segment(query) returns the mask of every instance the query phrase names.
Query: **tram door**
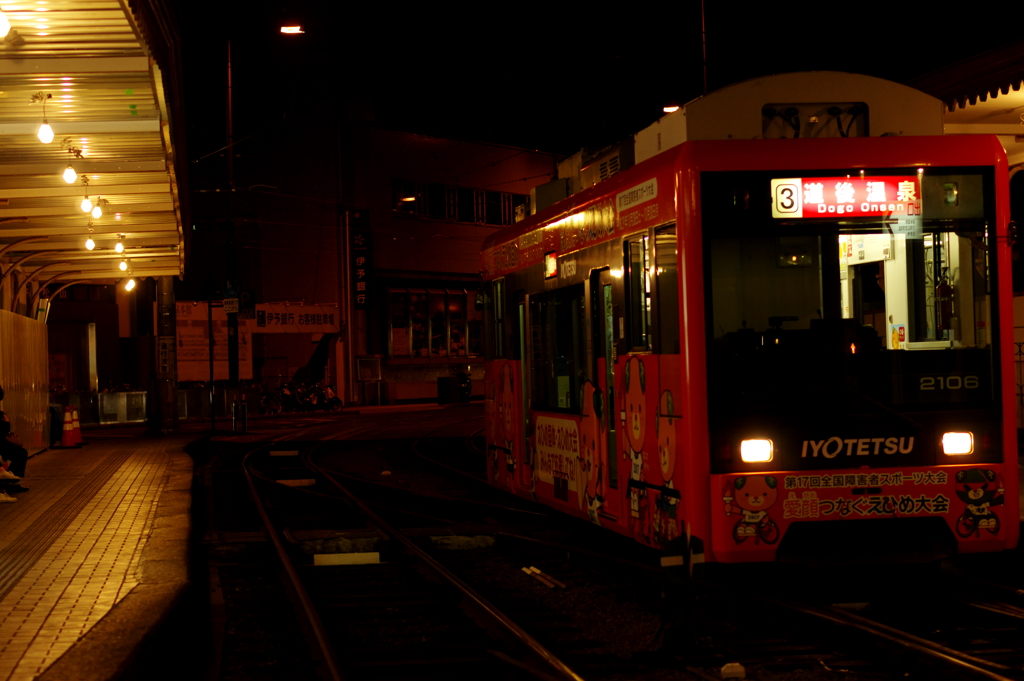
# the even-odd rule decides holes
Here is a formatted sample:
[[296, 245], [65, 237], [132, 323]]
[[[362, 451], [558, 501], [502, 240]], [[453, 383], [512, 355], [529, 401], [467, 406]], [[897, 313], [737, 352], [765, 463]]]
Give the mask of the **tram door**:
[[604, 498], [600, 513], [612, 521], [620, 515], [620, 500], [618, 492], [617, 422], [615, 411], [615, 373], [617, 354], [614, 332], [615, 326], [615, 307], [613, 301], [613, 278], [608, 267], [591, 273], [591, 295], [592, 343], [594, 362], [592, 373], [597, 388], [602, 396], [603, 408], [601, 418], [606, 437], [606, 445], [602, 465], [600, 492]]
[[517, 482], [520, 487], [529, 489], [533, 487], [533, 468], [532, 451], [529, 445], [529, 439], [532, 434], [530, 430], [529, 394], [527, 379], [526, 342], [525, 337], [526, 321], [526, 301], [525, 294], [522, 290], [516, 292], [517, 310], [516, 336], [514, 340], [516, 344], [516, 354], [519, 359], [520, 374], [519, 378], [520, 392], [520, 399], [519, 410], [520, 418], [519, 431], [521, 435], [518, 445], [522, 458], [517, 467], [518, 471]]

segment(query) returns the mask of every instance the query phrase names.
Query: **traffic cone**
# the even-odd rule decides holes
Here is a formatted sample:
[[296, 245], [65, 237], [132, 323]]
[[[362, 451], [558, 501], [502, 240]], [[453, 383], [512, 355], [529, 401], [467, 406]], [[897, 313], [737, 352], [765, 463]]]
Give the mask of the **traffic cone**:
[[76, 446], [74, 435], [74, 427], [71, 407], [65, 407], [65, 410], [61, 443], [57, 448], [75, 448]]
[[72, 407], [72, 417], [73, 431], [75, 442], [75, 446], [80, 446], [85, 444], [81, 431], [80, 426], [77, 407]]

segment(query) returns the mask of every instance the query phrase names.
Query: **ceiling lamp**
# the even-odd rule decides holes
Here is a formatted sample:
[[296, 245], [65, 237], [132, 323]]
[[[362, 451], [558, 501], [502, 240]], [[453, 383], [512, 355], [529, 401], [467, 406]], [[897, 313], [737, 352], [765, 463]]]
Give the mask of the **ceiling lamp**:
[[122, 271], [127, 271], [128, 269], [128, 263], [126, 259], [123, 259], [119, 264], [119, 269]]
[[98, 219], [101, 217], [103, 213], [102, 206], [108, 202], [104, 199], [98, 198], [94, 206], [91, 210], [91, 214], [93, 218]]
[[11, 26], [10, 22], [5, 13], [0, 10], [0, 38], [6, 38], [11, 30]]
[[45, 106], [46, 100], [52, 98], [52, 94], [39, 92], [30, 98], [30, 103], [42, 102], [43, 106], [43, 122], [37, 132], [37, 136], [42, 143], [47, 144], [51, 143], [54, 138], [54, 133], [47, 120], [45, 110]]
[[115, 251], [120, 254], [124, 252], [125, 248], [122, 242], [124, 235], [119, 235], [118, 240], [115, 246]]
[[125, 287], [124, 287], [126, 291], [130, 291], [134, 289], [136, 284], [134, 278], [129, 278], [125, 284]]
[[86, 249], [90, 251], [94, 250], [96, 245], [92, 237], [93, 230], [92, 221], [90, 220], [87, 226], [88, 230], [88, 234], [87, 239], [84, 244]]
[[89, 197], [88, 192], [89, 179], [87, 175], [82, 175], [82, 184], [86, 192], [86, 194], [80, 205], [81, 210], [87, 213], [91, 211], [93, 207], [92, 202]]
[[[69, 155], [74, 158], [82, 158], [82, 151], [78, 148], [72, 145], [72, 141], [70, 137], [65, 137], [61, 143], [61, 148], [67, 151]], [[79, 175], [74, 169], [71, 160], [69, 163], [62, 176], [65, 182], [69, 184], [74, 183]]]

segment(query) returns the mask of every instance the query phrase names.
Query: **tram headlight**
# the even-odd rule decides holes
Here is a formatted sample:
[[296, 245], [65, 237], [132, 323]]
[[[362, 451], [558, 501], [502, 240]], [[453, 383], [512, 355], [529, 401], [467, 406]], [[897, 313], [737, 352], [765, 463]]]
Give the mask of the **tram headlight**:
[[743, 440], [740, 445], [740, 452], [742, 461], [747, 463], [764, 462], [771, 461], [773, 456], [773, 444], [771, 440], [765, 439], [753, 439], [749, 440]]
[[970, 455], [973, 451], [973, 434], [969, 432], [945, 432], [942, 437], [942, 442], [943, 452], [947, 455]]

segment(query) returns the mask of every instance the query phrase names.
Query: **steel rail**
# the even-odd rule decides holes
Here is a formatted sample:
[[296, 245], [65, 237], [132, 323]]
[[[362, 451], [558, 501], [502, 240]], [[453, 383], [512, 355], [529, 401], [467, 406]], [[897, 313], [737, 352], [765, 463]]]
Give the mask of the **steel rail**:
[[[419, 443], [429, 437], [442, 430], [448, 426], [443, 426], [428, 433], [418, 437], [414, 441], [411, 448], [414, 454], [424, 460], [432, 464], [458, 474], [472, 481], [477, 484], [493, 489], [493, 485], [485, 478], [481, 478], [469, 473], [439, 461], [421, 452], [419, 447]], [[481, 431], [476, 431], [470, 438], [471, 438]]]
[[962, 602], [967, 606], [1013, 618], [1024, 620], [1024, 608], [1010, 604], [1002, 603], [996, 603], [966, 599]]
[[[856, 629], [873, 637], [898, 646], [912, 652], [920, 657], [929, 659], [955, 668], [964, 674], [990, 681], [1020, 681], [1019, 671], [1011, 667], [969, 655], [860, 616], [835, 608], [823, 609], [796, 602], [762, 598], [762, 603], [826, 621], [839, 626]], [[731, 593], [721, 585], [701, 580], [699, 584], [704, 587], [713, 589], [725, 594], [727, 598], [733, 597]], [[998, 672], [1016, 672], [1019, 676], [1009, 677]]]
[[837, 609], [822, 610], [813, 606], [790, 602], [765, 599], [765, 602], [782, 608], [828, 621], [846, 627], [853, 628], [913, 652], [919, 656], [938, 661], [945, 665], [953, 667], [960, 672], [989, 681], [1020, 681], [1012, 677], [1005, 676], [999, 672], [1014, 672], [1013, 668], [969, 655], [860, 616]]
[[[242, 468], [254, 503], [274, 547], [299, 600], [304, 615], [317, 643], [317, 646], [327, 668], [331, 681], [344, 681], [345, 678], [341, 671], [326, 631], [289, 555], [287, 549], [272, 522], [261, 499], [250, 471], [249, 458], [257, 452], [277, 445], [281, 442], [298, 439], [298, 436], [280, 439], [256, 448], [247, 453], [243, 459]], [[308, 430], [312, 430], [323, 426], [319, 425]]]
[[968, 664], [998, 672], [1017, 671], [1012, 667], [980, 658], [942, 645], [861, 616], [832, 607], [828, 609], [833, 613], [857, 623], [877, 630], [894, 639], [903, 639], [915, 645], [931, 650], [944, 657], [955, 658]]
[[307, 458], [307, 466], [333, 485], [356, 508], [383, 531], [403, 545], [406, 550], [426, 565], [437, 575], [456, 588], [474, 609], [493, 623], [498, 625], [503, 633], [526, 650], [534, 660], [544, 665], [551, 672], [530, 668], [543, 676], [563, 681], [583, 681], [581, 677], [496, 607], [481, 596], [475, 590], [421, 549], [401, 532], [375, 513], [371, 509], [336, 480], [331, 473]]
[[[476, 506], [496, 511], [504, 511], [527, 516], [532, 516], [543, 519], [551, 517], [551, 512], [537, 511], [515, 507], [504, 504], [452, 496], [444, 494], [400, 489], [402, 493], [440, 501], [447, 501]], [[333, 475], [352, 480], [360, 484], [388, 489], [396, 489], [391, 485], [387, 485], [363, 478], [338, 472], [332, 472]]]
[[478, 436], [486, 430], [486, 428], [481, 428], [471, 434], [465, 438], [465, 443], [466, 449], [478, 454], [482, 455], [486, 455], [485, 451], [478, 448], [472, 443], [473, 439]]

